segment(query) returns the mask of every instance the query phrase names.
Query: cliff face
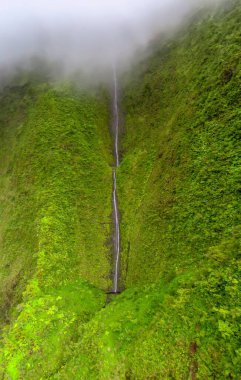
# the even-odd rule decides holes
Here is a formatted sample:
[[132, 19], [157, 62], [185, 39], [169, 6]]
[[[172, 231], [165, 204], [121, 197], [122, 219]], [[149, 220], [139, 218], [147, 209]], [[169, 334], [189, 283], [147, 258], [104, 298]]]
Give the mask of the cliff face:
[[[69, 341], [75, 332], [76, 320], [86, 319], [105, 303], [105, 298], [100, 289], [108, 289], [111, 284], [110, 276], [111, 264], [110, 260], [111, 200], [112, 183], [111, 156], [111, 141], [108, 129], [109, 120], [107, 99], [103, 93], [97, 95], [83, 94], [72, 88], [60, 87], [55, 89], [45, 84], [36, 84], [10, 87], [1, 93], [1, 207], [1, 274], [0, 278], [1, 294], [1, 320], [3, 324], [10, 323], [11, 327], [9, 333], [10, 339], [4, 348], [5, 354], [9, 349], [14, 358], [9, 360], [9, 373], [11, 378], [19, 378], [21, 372], [17, 368], [26, 368], [28, 355], [43, 356], [42, 362], [48, 361], [47, 353], [52, 352], [55, 343], [58, 347], [56, 355], [61, 355], [66, 343], [64, 336]], [[7, 363], [2, 358], [0, 367]], [[30, 367], [27, 375], [31, 377]], [[61, 342], [57, 343], [61, 336]]]
[[1, 251], [2, 325], [4, 325], [0, 365], [4, 379], [228, 379], [240, 379], [241, 257], [241, 160], [240, 137], [241, 102], [240, 35], [241, 8], [239, 0], [232, 9], [192, 26], [175, 41], [158, 50], [123, 79], [122, 109], [124, 122], [121, 146], [122, 162], [117, 171], [118, 196], [121, 218], [121, 284], [125, 291], [106, 306], [104, 290], [110, 288], [111, 261], [110, 256], [112, 171], [111, 144], [108, 129], [109, 121], [107, 100], [104, 95], [79, 94], [72, 88], [54, 89], [47, 85], [31, 85], [5, 90], [1, 98], [1, 180], [1, 214], [0, 237]]
[[166, 48], [166, 52], [157, 52], [153, 58], [135, 70], [135, 79], [129, 82], [123, 101], [123, 108], [125, 115], [125, 134], [123, 138], [123, 160], [120, 176], [122, 224], [122, 246], [125, 258], [124, 283], [129, 286], [151, 282], [165, 272], [167, 276], [198, 267], [203, 261], [208, 248], [231, 236], [234, 227], [240, 224], [240, 75], [240, 33], [238, 25], [240, 21], [240, 10], [237, 8], [232, 12], [212, 19], [200, 25], [193, 27], [172, 46]]

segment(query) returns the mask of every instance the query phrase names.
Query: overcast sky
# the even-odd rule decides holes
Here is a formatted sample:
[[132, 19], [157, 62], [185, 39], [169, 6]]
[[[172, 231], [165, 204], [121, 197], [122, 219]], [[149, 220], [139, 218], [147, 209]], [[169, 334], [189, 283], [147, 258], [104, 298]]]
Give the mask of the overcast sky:
[[134, 60], [137, 49], [144, 49], [155, 35], [159, 33], [167, 33], [177, 27], [200, 7], [212, 8], [224, 1], [220, 0], [78, 0], [0, 0], [0, 69], [13, 67], [20, 64], [27, 65], [32, 57], [37, 55], [42, 57], [61, 62], [67, 71], [73, 71], [78, 69], [96, 72], [100, 68], [108, 66], [113, 61], [124, 63]]

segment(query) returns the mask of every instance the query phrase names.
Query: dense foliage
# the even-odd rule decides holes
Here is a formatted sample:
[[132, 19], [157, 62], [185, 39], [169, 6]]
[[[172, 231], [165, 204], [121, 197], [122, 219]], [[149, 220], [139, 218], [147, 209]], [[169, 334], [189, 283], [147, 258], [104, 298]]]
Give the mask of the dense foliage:
[[1, 97], [1, 143], [3, 147], [1, 165], [1, 218], [1, 289], [2, 323], [10, 322], [10, 327], [5, 326], [4, 352], [0, 362], [0, 368], [5, 368], [11, 379], [39, 377], [55, 370], [70, 353], [66, 348], [77, 339], [76, 326], [86, 321], [105, 304], [105, 295], [100, 289], [108, 289], [111, 283], [110, 274], [111, 269], [110, 252], [112, 168], [111, 146], [108, 126], [109, 122], [107, 100], [104, 93], [88, 95], [68, 87], [53, 88], [40, 84], [11, 87], [5, 90]]
[[105, 96], [80, 94], [72, 89], [53, 89], [43, 85], [5, 91], [0, 100], [4, 111], [1, 116], [1, 221], [1, 285], [4, 299], [2, 316], [3, 334], [0, 367], [3, 379], [67, 379], [105, 380], [120, 379], [142, 380], [151, 379], [241, 379], [241, 143], [241, 64], [240, 44], [241, 3], [236, 0], [234, 7], [189, 27], [176, 40], [156, 49], [152, 57], [144, 61], [123, 79], [122, 104], [124, 127], [122, 142], [122, 162], [118, 171], [119, 200], [121, 215], [122, 275], [121, 282], [124, 292], [107, 303], [104, 292], [110, 285], [109, 274], [112, 260], [108, 256], [108, 239], [110, 235], [111, 195], [111, 163], [110, 138], [107, 129], [109, 123]]

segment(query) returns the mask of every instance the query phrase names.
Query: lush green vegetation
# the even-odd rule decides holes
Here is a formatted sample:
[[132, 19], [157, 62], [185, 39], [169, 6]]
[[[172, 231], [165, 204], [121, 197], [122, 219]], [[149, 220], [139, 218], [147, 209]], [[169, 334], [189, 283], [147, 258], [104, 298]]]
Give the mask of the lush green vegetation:
[[110, 275], [111, 267], [109, 238], [111, 234], [111, 191], [112, 187], [111, 148], [108, 126], [109, 122], [107, 100], [104, 93], [86, 95], [66, 86], [55, 89], [43, 84], [27, 85], [4, 90], [1, 99], [1, 145], [1, 198], [1, 265], [2, 323], [16, 321], [5, 327], [4, 353], [0, 360], [2, 368], [6, 366], [7, 372], [11, 379], [34, 377], [40, 377], [55, 370], [71, 351], [65, 348], [77, 339], [76, 326], [86, 321], [105, 304], [105, 295], [100, 289], [109, 289], [111, 282]]
[[1, 116], [1, 218], [1, 285], [4, 299], [2, 316], [3, 332], [0, 366], [3, 379], [75, 379], [98, 380], [127, 379], [135, 380], [158, 379], [241, 379], [241, 173], [240, 123], [241, 115], [241, 66], [240, 43], [241, 4], [238, 0], [234, 8], [191, 26], [179, 38], [156, 51], [153, 56], [140, 64], [124, 79], [122, 108], [125, 121], [125, 132], [122, 138], [122, 162], [118, 172], [119, 199], [121, 215], [122, 257], [122, 286], [125, 291], [106, 305], [104, 290], [110, 286], [109, 277], [111, 262], [108, 252], [108, 239], [111, 234], [109, 223], [111, 211], [111, 158], [107, 101], [104, 94], [94, 95], [80, 94], [71, 88], [54, 89], [46, 85], [31, 86], [5, 91], [1, 99], [3, 112]]
[[[122, 279], [124, 287], [140, 286], [161, 279], [170, 285], [179, 283], [173, 298], [166, 294], [168, 301], [161, 304], [159, 312], [154, 318], [149, 330], [139, 342], [130, 368], [136, 368], [131, 378], [187, 378], [188, 370], [195, 372], [194, 366], [198, 368], [199, 379], [240, 378], [240, 306], [240, 253], [241, 195], [240, 191], [241, 167], [240, 127], [241, 107], [240, 32], [241, 10], [239, 1], [234, 9], [188, 29], [187, 33], [161, 51], [157, 51], [153, 58], [143, 63], [127, 85], [123, 105], [126, 132], [123, 138], [123, 161], [119, 172], [120, 204], [122, 219]], [[153, 368], [153, 375], [145, 373], [145, 368]]]
[[240, 7], [222, 17], [218, 17], [188, 30], [187, 36], [182, 37], [163, 53], [157, 52], [153, 59], [143, 64], [142, 72], [136, 74], [136, 79], [131, 82], [124, 98], [124, 110], [126, 114], [126, 132], [123, 142], [123, 163], [120, 171], [121, 209], [123, 217], [122, 230], [123, 248], [126, 258], [124, 282], [128, 286], [150, 282], [159, 278], [164, 272], [175, 275], [191, 267], [198, 268], [206, 250], [211, 246], [230, 236], [235, 226], [240, 224], [240, 151], [240, 76], [240, 32], [238, 26], [241, 20]]

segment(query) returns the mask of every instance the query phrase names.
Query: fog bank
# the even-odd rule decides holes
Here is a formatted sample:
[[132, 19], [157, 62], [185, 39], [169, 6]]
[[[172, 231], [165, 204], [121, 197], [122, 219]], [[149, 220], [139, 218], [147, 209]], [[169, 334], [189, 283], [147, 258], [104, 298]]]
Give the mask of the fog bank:
[[0, 7], [1, 22], [0, 27], [0, 73], [9, 72], [20, 66], [28, 68], [31, 64], [33, 57], [39, 57], [50, 62], [57, 62], [61, 67], [62, 74], [70, 74], [78, 70], [97, 77], [110, 68], [114, 62], [120, 67], [124, 67], [135, 59], [138, 51], [144, 51], [152, 39], [158, 34], [167, 34], [171, 32], [202, 8], [212, 9], [222, 4], [223, 0], [104, 0], [39, 0], [35, 2], [28, 0], [1, 0]]

